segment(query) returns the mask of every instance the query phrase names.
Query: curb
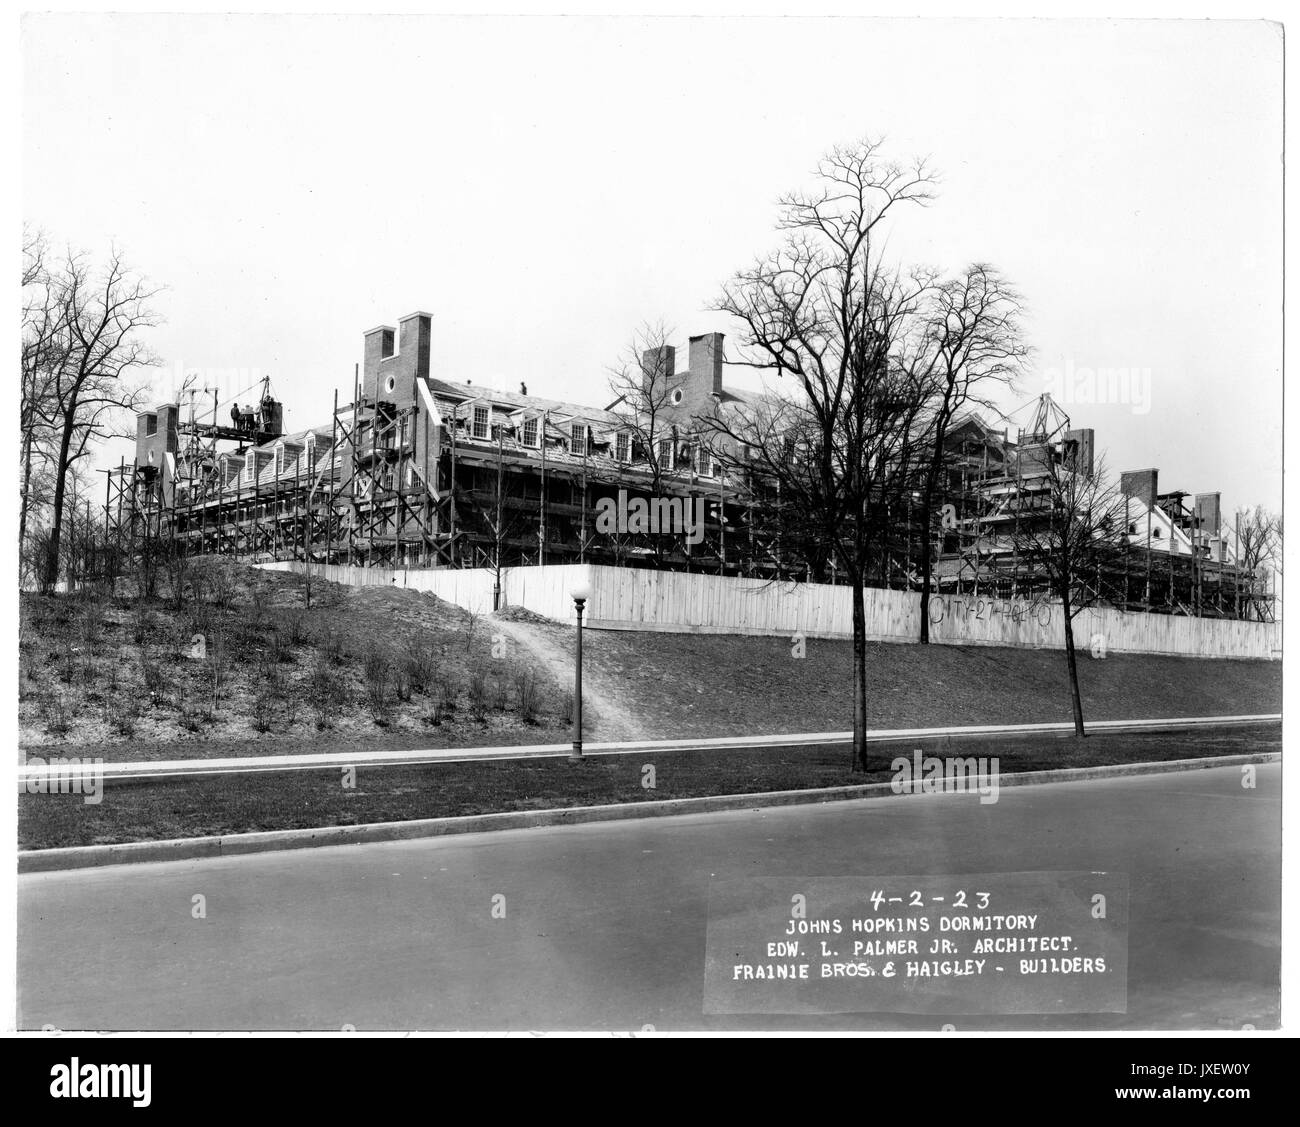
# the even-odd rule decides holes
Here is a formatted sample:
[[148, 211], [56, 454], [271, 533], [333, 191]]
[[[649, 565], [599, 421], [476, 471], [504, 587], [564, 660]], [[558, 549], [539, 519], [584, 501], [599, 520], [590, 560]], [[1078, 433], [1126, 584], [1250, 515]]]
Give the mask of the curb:
[[[18, 852], [18, 873], [23, 874], [137, 863], [195, 860], [287, 850], [407, 840], [463, 834], [569, 825], [881, 798], [893, 795], [891, 782], [839, 787], [662, 800], [638, 803], [523, 811], [298, 830], [269, 831], [209, 837]], [[1227, 756], [1014, 773], [998, 777], [999, 788], [1164, 773], [1280, 761], [1280, 751]], [[941, 797], [952, 792], [921, 793], [920, 797]]]

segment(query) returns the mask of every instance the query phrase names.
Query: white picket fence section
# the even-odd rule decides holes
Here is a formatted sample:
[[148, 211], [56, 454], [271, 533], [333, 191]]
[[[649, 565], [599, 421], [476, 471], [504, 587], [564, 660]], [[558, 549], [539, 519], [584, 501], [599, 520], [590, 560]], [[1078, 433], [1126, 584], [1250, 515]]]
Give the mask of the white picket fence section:
[[[510, 569], [502, 573], [502, 606], [519, 606], [561, 622], [575, 620], [571, 589], [584, 579], [591, 590], [585, 623], [598, 629], [846, 638], [851, 637], [852, 599], [849, 587], [802, 583], [772, 583], [761, 580], [587, 565], [553, 565]], [[1140, 653], [1273, 660], [1281, 657], [1281, 624], [1169, 616], [1086, 608], [1073, 621], [1077, 646], [1103, 645], [1108, 653]], [[962, 596], [933, 597], [930, 604], [931, 638], [937, 643], [1060, 649], [1064, 644], [1063, 616], [1059, 604]], [[313, 564], [313, 575], [351, 586], [396, 586], [426, 592], [477, 613], [492, 611], [496, 575], [489, 569], [385, 569]], [[867, 588], [864, 595], [869, 640], [905, 643], [918, 640], [921, 602], [917, 593]], [[269, 570], [302, 572], [302, 563], [262, 564]]]

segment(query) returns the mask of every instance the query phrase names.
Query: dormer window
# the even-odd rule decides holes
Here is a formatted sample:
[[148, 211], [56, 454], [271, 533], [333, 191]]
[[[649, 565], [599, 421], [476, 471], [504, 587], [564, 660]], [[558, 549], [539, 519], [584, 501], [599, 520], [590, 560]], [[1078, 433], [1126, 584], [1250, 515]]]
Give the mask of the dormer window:
[[524, 445], [531, 448], [535, 448], [538, 444], [539, 420], [535, 417], [528, 418], [523, 421], [521, 433], [521, 440]]
[[624, 462], [629, 462], [631, 458], [631, 437], [629, 433], [625, 431], [619, 431], [615, 437], [615, 456], [617, 461]]
[[660, 439], [656, 445], [656, 452], [657, 462], [660, 469], [670, 469], [673, 449], [672, 441], [667, 439]]
[[590, 439], [589, 428], [583, 423], [571, 423], [570, 432], [570, 453], [577, 455], [584, 456], [590, 453]]
[[474, 406], [473, 411], [473, 436], [480, 439], [489, 437], [489, 409], [485, 406]]

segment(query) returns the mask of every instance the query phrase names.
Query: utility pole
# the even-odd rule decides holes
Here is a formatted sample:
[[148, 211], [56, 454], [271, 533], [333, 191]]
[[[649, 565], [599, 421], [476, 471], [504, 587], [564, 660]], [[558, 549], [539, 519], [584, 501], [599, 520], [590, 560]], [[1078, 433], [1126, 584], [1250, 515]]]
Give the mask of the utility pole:
[[504, 534], [503, 517], [504, 482], [503, 443], [503, 426], [499, 424], [496, 426], [497, 446], [497, 480], [496, 503], [495, 544], [493, 603], [493, 611], [500, 610], [502, 555]]
[[545, 565], [546, 537], [546, 438], [547, 412], [543, 411], [539, 421], [539, 438], [541, 457], [540, 490], [539, 533], [539, 565]]

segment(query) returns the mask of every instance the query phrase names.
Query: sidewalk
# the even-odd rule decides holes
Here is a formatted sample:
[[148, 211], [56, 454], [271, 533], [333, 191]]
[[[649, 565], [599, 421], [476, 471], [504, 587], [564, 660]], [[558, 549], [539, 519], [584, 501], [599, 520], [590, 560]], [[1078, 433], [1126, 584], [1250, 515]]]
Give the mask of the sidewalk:
[[[93, 760], [76, 761], [32, 755], [42, 762], [19, 764], [16, 774], [20, 789], [37, 778], [67, 780], [88, 776], [115, 780], [187, 777], [364, 766], [415, 765], [427, 763], [567, 757], [572, 753], [569, 743], [526, 746], [337, 752], [316, 754], [252, 756], [189, 760], [97, 763]], [[702, 739], [585, 743], [583, 757], [752, 748], [757, 749], [850, 744], [852, 732], [834, 732], [736, 736]], [[870, 743], [1007, 735], [1070, 735], [1074, 730], [1071, 722], [908, 729], [869, 731], [867, 738]], [[1088, 732], [1152, 731], [1237, 726], [1279, 722], [1282, 714], [1147, 719], [1091, 722], [1086, 725]]]

